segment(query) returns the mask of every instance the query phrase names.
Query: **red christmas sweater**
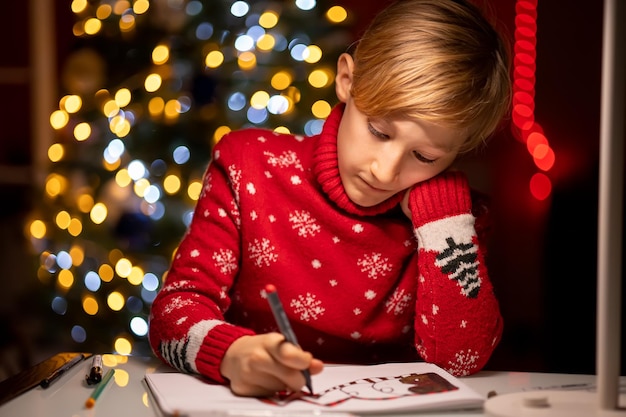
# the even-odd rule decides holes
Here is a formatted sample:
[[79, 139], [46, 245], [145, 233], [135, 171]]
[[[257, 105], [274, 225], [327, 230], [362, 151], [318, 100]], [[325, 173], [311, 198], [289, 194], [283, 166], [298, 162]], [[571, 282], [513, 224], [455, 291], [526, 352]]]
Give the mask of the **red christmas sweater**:
[[219, 372], [220, 362], [231, 343], [243, 335], [278, 331], [263, 288], [270, 283], [276, 286], [301, 347], [328, 363], [368, 363], [423, 360], [434, 363], [456, 375], [470, 375], [484, 367], [502, 335], [502, 316], [485, 265], [485, 250], [478, 238], [476, 217], [472, 213], [471, 193], [466, 178], [460, 173], [444, 173], [417, 186], [410, 194], [411, 221], [400, 211], [401, 194], [371, 208], [356, 206], [346, 196], [339, 177], [336, 148], [336, 135], [343, 108], [338, 105], [327, 119], [320, 135], [307, 137], [277, 133], [260, 129], [247, 129], [226, 134], [214, 148], [191, 223], [178, 248], [161, 290], [151, 306], [149, 338], [154, 354], [179, 371], [200, 374], [219, 383], [226, 382]]

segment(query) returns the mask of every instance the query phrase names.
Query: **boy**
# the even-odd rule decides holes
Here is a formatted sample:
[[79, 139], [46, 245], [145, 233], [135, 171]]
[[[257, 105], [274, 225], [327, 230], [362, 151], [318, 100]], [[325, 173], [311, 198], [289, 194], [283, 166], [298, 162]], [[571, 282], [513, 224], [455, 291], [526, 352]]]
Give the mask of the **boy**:
[[[401, 0], [390, 5], [375, 18], [352, 54], [343, 53], [337, 61], [336, 92], [340, 103], [333, 109], [319, 135], [304, 138], [251, 128], [226, 135], [214, 148], [192, 222], [175, 255], [163, 287], [152, 305], [149, 340], [156, 355], [182, 372], [198, 373], [213, 381], [226, 384], [238, 395], [260, 396], [283, 390], [300, 390], [305, 382], [302, 372], [321, 373], [325, 362], [356, 363], [423, 360], [433, 362], [459, 376], [477, 372], [485, 365], [501, 337], [502, 319], [485, 264], [485, 247], [478, 235], [484, 206], [473, 207], [469, 185], [464, 175], [450, 168], [458, 154], [475, 148], [491, 135], [508, 109], [510, 90], [508, 55], [504, 42], [475, 6], [463, 0]], [[276, 327], [264, 290], [267, 284], [276, 285], [301, 347], [284, 342]]]

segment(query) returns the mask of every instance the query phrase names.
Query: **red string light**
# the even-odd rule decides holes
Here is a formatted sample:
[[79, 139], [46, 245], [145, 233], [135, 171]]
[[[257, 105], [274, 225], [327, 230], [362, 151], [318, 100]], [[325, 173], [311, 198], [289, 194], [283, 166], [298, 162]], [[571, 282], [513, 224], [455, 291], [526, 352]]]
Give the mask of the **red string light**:
[[530, 194], [538, 200], [544, 200], [550, 196], [552, 189], [552, 184], [550, 179], [545, 173], [553, 167], [555, 160], [555, 155], [539, 123], [535, 119], [535, 80], [536, 66], [537, 0], [517, 0], [516, 4], [514, 53], [513, 62], [513, 88], [512, 131], [515, 138], [525, 144], [537, 168], [542, 171], [533, 175], [529, 182]]

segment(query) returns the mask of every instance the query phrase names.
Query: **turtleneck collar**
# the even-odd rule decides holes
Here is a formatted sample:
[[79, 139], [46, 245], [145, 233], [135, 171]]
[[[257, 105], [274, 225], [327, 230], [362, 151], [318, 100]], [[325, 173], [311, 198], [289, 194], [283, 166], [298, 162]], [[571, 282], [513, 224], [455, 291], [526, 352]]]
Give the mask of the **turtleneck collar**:
[[342, 209], [352, 214], [367, 216], [372, 216], [386, 212], [397, 206], [402, 199], [404, 193], [399, 193], [380, 203], [374, 206], [368, 207], [360, 206], [352, 202], [346, 194], [340, 178], [338, 166], [337, 143], [337, 135], [345, 104], [339, 103], [331, 112], [325, 122], [321, 133], [318, 140], [318, 146], [314, 152], [313, 161], [313, 172], [315, 177], [323, 190], [334, 203]]

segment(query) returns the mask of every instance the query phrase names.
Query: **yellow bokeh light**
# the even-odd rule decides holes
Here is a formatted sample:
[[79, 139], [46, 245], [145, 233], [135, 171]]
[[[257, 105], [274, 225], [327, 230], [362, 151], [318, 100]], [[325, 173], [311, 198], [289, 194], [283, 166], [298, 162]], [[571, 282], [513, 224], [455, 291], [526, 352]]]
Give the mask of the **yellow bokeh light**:
[[319, 61], [322, 57], [322, 50], [316, 45], [309, 45], [307, 48], [307, 53], [303, 54], [305, 55], [305, 61], [308, 63], [315, 63]]
[[179, 116], [181, 112], [181, 105], [179, 101], [175, 99], [173, 99], [168, 101], [165, 105], [164, 112], [166, 118], [171, 119], [177, 119]]
[[130, 132], [131, 126], [129, 120], [122, 116], [119, 115], [112, 118], [109, 124], [110, 130], [120, 138], [127, 136]]
[[102, 23], [99, 19], [95, 18], [88, 18], [84, 23], [84, 32], [89, 35], [94, 35], [98, 33], [101, 29], [102, 27]]
[[126, 0], [118, 0], [114, 2], [114, 10], [113, 8], [114, 13], [118, 15], [122, 15], [125, 11], [131, 8], [130, 2]]
[[278, 13], [275, 12], [270, 10], [263, 13], [259, 18], [259, 25], [266, 29], [269, 29], [274, 27], [278, 23], [279, 17]]
[[127, 278], [130, 274], [132, 269], [132, 264], [129, 260], [125, 258], [121, 258], [116, 262], [115, 267], [115, 271], [119, 276], [123, 278]]
[[250, 103], [253, 108], [258, 109], [262, 109], [267, 106], [268, 103], [270, 98], [269, 94], [265, 91], [256, 91], [252, 96], [250, 100]]
[[103, 282], [111, 282], [114, 276], [114, 271], [112, 267], [110, 265], [106, 264], [102, 264], [99, 268], [98, 270], [98, 274]]
[[119, 159], [111, 163], [110, 163], [104, 159], [102, 159], [102, 163], [105, 169], [106, 169], [109, 171], [115, 171], [121, 164], [121, 160]]
[[310, 73], [309, 78], [308, 76], [308, 81], [310, 85], [316, 88], [322, 88], [328, 86], [332, 82], [332, 78], [329, 76], [328, 72], [322, 69], [316, 69]]
[[130, 14], [126, 14], [122, 15], [119, 21], [119, 27], [121, 32], [129, 32], [134, 29], [136, 22], [134, 15]]
[[97, 300], [93, 297], [93, 296], [89, 295], [83, 298], [82, 303], [83, 310], [89, 315], [94, 316], [98, 313], [99, 307]]
[[241, 53], [238, 58], [238, 66], [243, 70], [250, 70], [256, 67], [256, 55], [250, 51], [246, 51], [246, 52]]
[[120, 108], [127, 106], [130, 102], [132, 98], [132, 94], [128, 88], [122, 88], [116, 92], [115, 95], [115, 101]]
[[120, 311], [124, 306], [125, 302], [124, 298], [122, 294], [116, 291], [113, 291], [107, 298], [107, 304], [111, 310], [116, 311]]
[[92, 208], [94, 204], [94, 202], [93, 197], [88, 193], [84, 193], [86, 194], [81, 194], [77, 199], [77, 206], [80, 211], [84, 213], [88, 213]]
[[326, 15], [327, 19], [334, 23], [338, 23], [342, 22], [346, 20], [348, 15], [346, 9], [340, 6], [332, 6], [326, 13]]
[[143, 14], [147, 12], [149, 8], [150, 4], [148, 0], [136, 0], [134, 4], [133, 5], [133, 9], [134, 13], [138, 14]]
[[90, 217], [92, 221], [96, 224], [100, 224], [106, 219], [108, 211], [106, 207], [103, 203], [98, 203], [93, 206], [93, 207], [90, 212]]
[[172, 174], [166, 176], [163, 182], [163, 186], [165, 191], [169, 194], [172, 195], [176, 193], [180, 190], [181, 185], [181, 181], [178, 175]]
[[70, 250], [69, 252], [75, 266], [80, 266], [84, 261], [84, 251], [82, 247], [74, 245]]
[[104, 20], [108, 18], [112, 13], [112, 7], [108, 4], [103, 4], [99, 5], [96, 11], [96, 17], [101, 20]]
[[136, 195], [140, 197], [144, 197], [146, 190], [151, 186], [150, 181], [144, 178], [142, 178], [138, 180], [135, 183], [133, 188]]
[[66, 126], [69, 121], [69, 117], [68, 113], [64, 110], [55, 110], [51, 115], [49, 120], [52, 127], [53, 128], [57, 130], [62, 128]]
[[63, 145], [57, 143], [50, 146], [48, 150], [48, 157], [52, 162], [56, 162], [60, 161], [63, 157], [65, 152], [64, 149]]
[[144, 271], [139, 267], [137, 266], [133, 266], [127, 278], [129, 283], [136, 286], [141, 284], [143, 280], [144, 275]]
[[259, 37], [259, 38], [256, 43], [257, 48], [263, 51], [271, 51], [274, 47], [276, 42], [274, 37], [272, 35], [268, 34], [264, 34]]
[[115, 345], [115, 351], [119, 353], [124, 355], [128, 355], [132, 353], [132, 345], [129, 341], [129, 340], [123, 337], [120, 337], [115, 340], [114, 347]]
[[287, 88], [291, 84], [292, 80], [292, 76], [289, 72], [285, 71], [278, 71], [271, 79], [271, 86], [277, 90], [283, 90]]
[[68, 231], [71, 235], [75, 237], [79, 235], [82, 231], [82, 223], [79, 219], [75, 218], [73, 218], [70, 223], [68, 227]]
[[190, 198], [195, 201], [197, 201], [200, 195], [200, 193], [202, 189], [202, 182], [198, 180], [195, 180], [190, 183], [187, 189], [187, 193]]
[[169, 58], [169, 48], [165, 45], [159, 45], [154, 48], [154, 49], [152, 53], [152, 58], [153, 62], [157, 65], [159, 65], [163, 64], [167, 62]]
[[77, 95], [68, 95], [63, 97], [60, 101], [60, 107], [68, 113], [75, 113], [79, 111], [82, 106], [82, 99]]
[[163, 98], [159, 97], [155, 97], [151, 99], [150, 100], [148, 104], [148, 110], [151, 116], [153, 117], [157, 117], [163, 112], [165, 105]]
[[82, 141], [86, 140], [90, 137], [91, 133], [91, 127], [87, 122], [83, 122], [78, 124], [77, 124], [74, 129], [74, 136], [77, 141]]
[[212, 68], [216, 68], [220, 66], [224, 61], [224, 55], [219, 51], [212, 51], [207, 54], [207, 55], [205, 59], [205, 63], [207, 67]]
[[314, 116], [320, 119], [324, 119], [327, 118], [331, 111], [331, 105], [327, 102], [323, 100], [319, 100], [314, 103], [311, 108], [311, 111]]
[[73, 0], [71, 6], [72, 13], [79, 14], [84, 11], [87, 6], [87, 0]]
[[158, 90], [161, 86], [162, 82], [162, 79], [160, 75], [155, 73], [152, 73], [146, 77], [144, 84], [144, 87], [147, 92], [154, 92]]
[[275, 132], [280, 133], [289, 134], [290, 132], [290, 131], [287, 127], [283, 126], [279, 126], [274, 129]]
[[213, 137], [214, 143], [217, 143], [223, 136], [231, 131], [231, 128], [227, 126], [219, 126], [215, 131]]
[[71, 218], [70, 214], [68, 212], [63, 210], [56, 215], [55, 220], [56, 225], [61, 229], [65, 229], [69, 226]]
[[45, 189], [47, 194], [51, 197], [55, 197], [55, 196], [63, 194], [67, 187], [67, 181], [63, 176], [52, 174], [47, 177], [45, 185]]
[[31, 236], [37, 239], [42, 239], [46, 234], [47, 229], [46, 226], [44, 222], [40, 220], [35, 220], [30, 224], [29, 231]]
[[116, 101], [114, 100], [107, 100], [103, 106], [103, 112], [106, 117], [112, 117], [119, 113], [120, 108]]
[[127, 169], [120, 169], [116, 174], [115, 179], [116, 183], [121, 187], [125, 187], [129, 185], [132, 181], [132, 178], [131, 178]]
[[74, 277], [71, 271], [65, 269], [61, 269], [58, 274], [57, 281], [58, 285], [63, 288], [67, 289], [71, 288], [74, 282]]
[[[114, 378], [116, 384], [121, 387], [126, 387], [128, 384], [130, 380], [130, 376], [128, 372], [126, 370], [122, 369], [117, 369], [115, 373]], [[129, 345], [129, 349], [128, 352], [130, 353], [123, 353], [127, 355], [131, 353], [132, 349], [132, 345]], [[119, 347], [124, 348], [124, 345]], [[122, 353], [122, 352], [118, 350], [118, 352]]]

